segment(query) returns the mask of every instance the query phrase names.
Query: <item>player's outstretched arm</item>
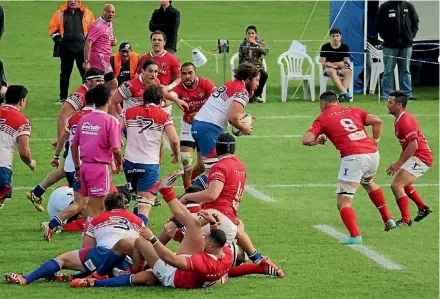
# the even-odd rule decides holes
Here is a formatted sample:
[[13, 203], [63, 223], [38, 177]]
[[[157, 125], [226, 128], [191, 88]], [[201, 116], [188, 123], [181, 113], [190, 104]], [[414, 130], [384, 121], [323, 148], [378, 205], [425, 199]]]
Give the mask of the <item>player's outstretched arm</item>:
[[223, 188], [224, 184], [222, 181], [218, 180], [214, 180], [209, 183], [209, 184], [208, 188], [202, 191], [193, 193], [188, 193], [183, 196], [180, 200], [180, 202], [185, 203], [189, 201], [200, 203], [212, 201], [216, 200], [220, 194]]
[[111, 97], [110, 102], [108, 109], [108, 113], [113, 116], [118, 117], [118, 112], [117, 114], [116, 106], [122, 102], [123, 100], [123, 98], [121, 94], [118, 88], [118, 90], [115, 91]]
[[51, 166], [58, 168], [59, 164], [59, 159], [62, 151], [64, 147], [64, 145], [68, 140], [70, 136], [69, 133], [65, 129], [57, 142], [57, 146], [56, 147], [54, 156], [52, 161], [51, 162]]
[[365, 120], [365, 124], [371, 126], [372, 126], [372, 138], [375, 143], [377, 143], [379, 142], [382, 131], [382, 120], [377, 116], [373, 114], [368, 114]]
[[181, 110], [185, 111], [186, 108], [188, 111], [189, 107], [188, 104], [183, 100], [178, 98], [176, 95], [169, 92], [168, 93], [168, 88], [167, 86], [163, 86], [163, 96], [165, 100], [168, 100], [173, 102], [176, 103]]
[[178, 163], [179, 152], [180, 150], [180, 141], [176, 130], [174, 125], [167, 125], [165, 128], [165, 134], [167, 135], [172, 153], [172, 157], [173, 157], [172, 163], [174, 164]]
[[33, 171], [35, 170], [36, 166], [36, 161], [31, 158], [31, 152], [29, 144], [30, 139], [28, 135], [22, 135], [17, 138], [18, 143], [18, 149], [21, 160]]
[[161, 260], [162, 260], [166, 263], [176, 268], [184, 271], [187, 270], [187, 262], [185, 257], [181, 255], [177, 255], [169, 249], [164, 246], [154, 235], [149, 228], [143, 228], [140, 233], [142, 237], [151, 242], [155, 251]]

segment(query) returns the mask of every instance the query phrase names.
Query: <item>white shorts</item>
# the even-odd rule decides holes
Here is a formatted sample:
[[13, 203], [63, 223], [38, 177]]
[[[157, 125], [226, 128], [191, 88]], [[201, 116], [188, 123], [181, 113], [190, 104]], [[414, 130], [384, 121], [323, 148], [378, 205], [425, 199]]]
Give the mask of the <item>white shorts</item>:
[[192, 136], [191, 131], [191, 124], [189, 124], [182, 120], [181, 123], [181, 128], [180, 141], [183, 141], [195, 143], [195, 141]]
[[379, 164], [380, 156], [378, 151], [374, 153], [362, 154], [358, 154], [347, 156], [342, 158], [341, 163], [340, 169], [338, 175], [338, 180], [356, 183], [360, 183], [362, 178], [368, 178], [375, 175], [377, 171]]
[[[236, 225], [227, 217], [222, 213], [215, 209], [208, 209], [208, 211], [212, 214], [214, 213], [218, 215], [220, 219], [221, 223], [220, 227], [218, 228], [225, 232], [227, 238], [226, 245], [228, 245], [232, 244], [236, 237], [237, 233], [237, 225]], [[209, 236], [210, 228], [209, 224], [202, 227], [202, 233]]]
[[154, 265], [152, 270], [155, 276], [160, 282], [163, 286], [168, 287], [174, 288], [175, 287], [174, 282], [175, 273], [177, 269], [167, 264], [162, 260], [158, 259]]
[[428, 166], [418, 158], [414, 156], [411, 156], [401, 167], [401, 169], [405, 170], [417, 178], [421, 177], [425, 172], [429, 170], [430, 167]]

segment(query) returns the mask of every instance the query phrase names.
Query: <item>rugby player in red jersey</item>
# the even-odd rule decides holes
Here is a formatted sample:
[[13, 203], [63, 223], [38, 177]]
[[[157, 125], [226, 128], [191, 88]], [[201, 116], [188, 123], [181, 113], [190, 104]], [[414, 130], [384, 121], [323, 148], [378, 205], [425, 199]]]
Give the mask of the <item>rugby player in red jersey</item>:
[[412, 222], [409, 210], [409, 197], [418, 206], [418, 214], [413, 220], [417, 222], [429, 215], [433, 211], [425, 203], [412, 185], [419, 178], [432, 166], [434, 159], [433, 154], [424, 135], [421, 130], [417, 121], [406, 109], [408, 99], [404, 93], [400, 91], [395, 91], [389, 94], [387, 106], [390, 114], [394, 115], [396, 119], [394, 124], [395, 134], [400, 143], [402, 148], [402, 152], [398, 160], [390, 165], [387, 170], [388, 175], [395, 175], [391, 187], [400, 210], [402, 219], [397, 221], [397, 226], [411, 226]]
[[196, 114], [206, 102], [212, 93], [216, 90], [216, 86], [210, 79], [197, 76], [196, 68], [192, 62], [185, 62], [181, 67], [181, 82], [172, 89], [177, 94], [178, 98], [186, 101], [190, 109], [185, 109], [183, 114], [181, 124], [182, 122], [180, 138], [181, 144], [180, 151], [181, 161], [184, 171], [183, 180], [184, 188], [186, 189], [191, 186], [191, 181], [204, 171], [204, 164], [200, 152], [198, 152], [197, 161], [192, 176], [192, 166], [194, 151], [196, 148], [196, 143], [191, 134], [191, 126]]
[[[379, 186], [373, 182], [379, 163], [380, 158], [377, 146], [382, 130], [382, 122], [380, 118], [359, 108], [340, 106], [336, 94], [332, 91], [326, 91], [320, 95], [320, 107], [322, 112], [313, 123], [311, 128], [306, 131], [302, 138], [303, 145], [312, 146], [325, 143], [327, 137], [341, 154], [341, 165], [338, 175], [337, 190], [337, 204], [341, 217], [351, 236], [344, 242], [350, 244], [362, 244], [362, 238], [357, 223], [355, 211], [352, 207], [352, 201], [359, 184], [367, 191], [370, 198], [379, 211], [385, 224], [385, 231], [395, 228], [396, 224], [389, 213], [383, 192]], [[365, 126], [372, 126], [372, 139], [365, 130]]]

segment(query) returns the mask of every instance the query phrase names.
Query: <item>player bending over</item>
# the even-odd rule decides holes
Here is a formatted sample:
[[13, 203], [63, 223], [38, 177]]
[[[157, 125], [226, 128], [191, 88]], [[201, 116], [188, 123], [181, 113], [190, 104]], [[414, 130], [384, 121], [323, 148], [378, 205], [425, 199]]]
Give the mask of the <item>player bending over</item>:
[[[320, 107], [322, 112], [313, 123], [311, 128], [305, 132], [302, 138], [303, 145], [312, 146], [325, 143], [327, 136], [340, 153], [342, 158], [339, 172], [336, 192], [337, 196], [337, 205], [341, 218], [351, 235], [344, 243], [351, 244], [362, 244], [362, 238], [357, 223], [355, 211], [352, 207], [352, 201], [357, 188], [361, 185], [367, 192], [371, 200], [379, 211], [385, 224], [385, 231], [395, 228], [396, 224], [389, 213], [383, 192], [379, 186], [373, 182], [374, 175], [376, 174], [380, 158], [377, 145], [380, 139], [382, 128], [382, 122], [380, 118], [359, 108], [340, 106], [336, 94], [332, 91], [326, 91], [320, 95]], [[364, 126], [372, 126], [372, 139], [367, 135]]]
[[407, 102], [407, 97], [402, 91], [395, 91], [389, 94], [387, 107], [389, 111], [396, 119], [394, 124], [395, 134], [400, 143], [402, 148], [402, 152], [398, 160], [387, 168], [387, 175], [395, 175], [391, 187], [401, 213], [401, 219], [397, 221], [397, 226], [412, 226], [409, 208], [409, 201], [408, 197], [417, 205], [418, 213], [414, 220], [418, 222], [433, 212], [425, 203], [416, 191], [412, 184], [413, 184], [432, 166], [434, 158], [431, 150], [425, 137], [422, 132], [416, 119], [406, 110]]
[[[8, 283], [13, 284], [25, 285], [42, 278], [49, 278], [62, 269], [73, 270], [90, 273], [96, 270], [101, 264], [109, 251], [119, 239], [130, 237], [138, 237], [140, 231], [143, 226], [142, 220], [129, 211], [125, 209], [127, 199], [121, 193], [111, 193], [105, 200], [105, 212], [94, 218], [87, 230], [85, 239], [88, 246], [82, 249], [67, 252], [47, 261], [34, 271], [27, 275], [19, 273], [5, 273], [5, 278]], [[126, 270], [130, 268], [131, 264], [124, 260], [118, 266], [119, 269]]]

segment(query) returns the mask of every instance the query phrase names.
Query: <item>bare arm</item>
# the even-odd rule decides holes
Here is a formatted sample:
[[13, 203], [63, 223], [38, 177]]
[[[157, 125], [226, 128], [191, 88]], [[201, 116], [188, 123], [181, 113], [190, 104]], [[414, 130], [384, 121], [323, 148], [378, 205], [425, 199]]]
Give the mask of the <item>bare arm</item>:
[[222, 181], [218, 180], [214, 180], [212, 181], [211, 181], [207, 189], [204, 190], [199, 192], [186, 194], [183, 198], [183, 202], [186, 202], [191, 201], [200, 203], [205, 202], [213, 201], [217, 199], [221, 192], [223, 188], [224, 184]]
[[69, 140], [70, 135], [69, 134], [65, 129], [58, 140], [57, 145], [55, 151], [55, 155], [58, 156], [61, 154], [63, 148], [65, 143]]
[[317, 136], [313, 133], [309, 131], [307, 131], [303, 134], [302, 139], [302, 144], [306, 146], [314, 146], [320, 144], [324, 144], [326, 140], [326, 139], [325, 135], [321, 134], [322, 135]]
[[407, 147], [403, 153], [401, 155], [398, 161], [399, 164], [402, 165], [411, 157], [412, 157], [418, 148], [418, 142], [416, 137], [409, 142]]
[[177, 133], [174, 125], [167, 125], [165, 128], [165, 133], [167, 136], [168, 137], [170, 146], [173, 156], [178, 157], [179, 157], [180, 145], [179, 137]]
[[117, 111], [116, 110], [116, 105], [121, 103], [123, 100], [123, 98], [119, 91], [120, 90], [116, 90], [111, 97], [110, 102], [110, 104], [108, 108], [108, 113], [113, 116], [117, 117], [118, 115]]
[[166, 263], [180, 270], [184, 271], [188, 270], [187, 266], [186, 257], [185, 257], [181, 255], [177, 255], [169, 249], [163, 245], [160, 241], [157, 241], [153, 246], [158, 256]]
[[27, 165], [30, 166], [33, 160], [32, 160], [31, 156], [31, 152], [29, 144], [30, 139], [28, 135], [22, 135], [17, 138], [18, 143], [18, 149], [21, 160]]
[[66, 122], [69, 116], [70, 116], [75, 113], [75, 110], [70, 103], [64, 103], [58, 115], [57, 120], [57, 140], [60, 139], [61, 135], [62, 135], [63, 131], [65, 131]]
[[368, 114], [366, 118], [365, 123], [367, 125], [372, 126], [372, 131], [373, 137], [372, 137], [375, 142], [378, 143], [381, 135], [382, 129], [382, 120], [377, 116], [373, 114]]
[[228, 111], [227, 118], [228, 116], [228, 121], [230, 124], [238, 129], [242, 130], [246, 126], [244, 125], [243, 125], [240, 119], [242, 114], [244, 111], [244, 106], [241, 104], [235, 101], [233, 101]]
[[86, 40], [84, 48], [84, 60], [88, 60], [89, 62], [90, 58], [90, 55], [91, 49], [93, 42], [92, 40]]
[[113, 150], [113, 154], [115, 163], [117, 167], [120, 167], [122, 164], [122, 152], [121, 148], [116, 148], [114, 149]]

